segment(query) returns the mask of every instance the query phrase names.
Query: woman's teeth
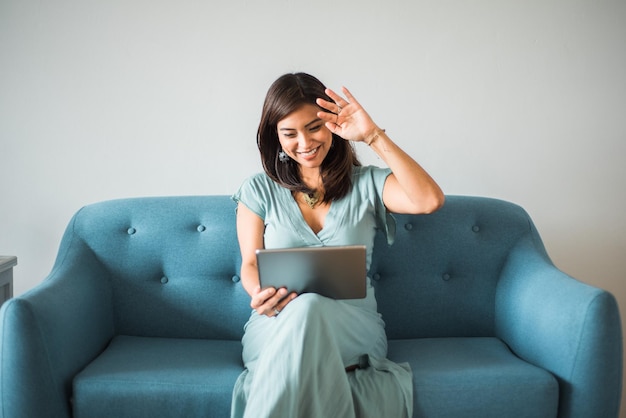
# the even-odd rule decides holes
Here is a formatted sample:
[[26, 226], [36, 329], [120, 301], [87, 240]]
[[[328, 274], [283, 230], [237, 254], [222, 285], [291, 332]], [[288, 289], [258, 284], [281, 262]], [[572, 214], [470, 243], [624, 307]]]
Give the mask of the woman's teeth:
[[319, 147], [316, 148], [308, 152], [304, 153], [305, 152], [300, 153], [301, 155], [305, 157], [310, 156], [316, 153], [319, 148]]

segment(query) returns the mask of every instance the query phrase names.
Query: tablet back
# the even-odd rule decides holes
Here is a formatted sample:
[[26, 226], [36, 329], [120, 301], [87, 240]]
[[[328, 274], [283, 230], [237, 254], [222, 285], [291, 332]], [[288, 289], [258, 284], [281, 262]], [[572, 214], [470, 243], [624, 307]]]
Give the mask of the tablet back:
[[276, 249], [260, 249], [256, 252], [261, 288], [273, 287], [278, 288], [284, 287], [298, 293], [316, 293], [336, 299], [349, 299], [364, 298], [366, 294], [366, 246], [353, 246], [306, 247], [298, 248]]

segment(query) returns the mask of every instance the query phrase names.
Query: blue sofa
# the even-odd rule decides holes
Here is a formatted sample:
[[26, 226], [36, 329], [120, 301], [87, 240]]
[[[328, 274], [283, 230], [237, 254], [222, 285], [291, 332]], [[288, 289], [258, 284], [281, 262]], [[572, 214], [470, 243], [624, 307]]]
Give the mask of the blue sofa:
[[[121, 417], [228, 417], [233, 383], [242, 370], [240, 337], [250, 312], [249, 299], [239, 282], [240, 257], [235, 230], [235, 204], [226, 196], [122, 199], [84, 206], [72, 219], [61, 242], [57, 260], [48, 278], [30, 291], [5, 303], [0, 312], [0, 416], [6, 418]], [[449, 196], [441, 211], [423, 216], [394, 215], [397, 221], [396, 241], [390, 248], [379, 235], [370, 271], [389, 338], [389, 358], [410, 363], [414, 374], [414, 417], [556, 417], [605, 418], [618, 416], [622, 376], [622, 339], [618, 308], [612, 294], [570, 278], [553, 266], [527, 213], [515, 204], [488, 198]]]

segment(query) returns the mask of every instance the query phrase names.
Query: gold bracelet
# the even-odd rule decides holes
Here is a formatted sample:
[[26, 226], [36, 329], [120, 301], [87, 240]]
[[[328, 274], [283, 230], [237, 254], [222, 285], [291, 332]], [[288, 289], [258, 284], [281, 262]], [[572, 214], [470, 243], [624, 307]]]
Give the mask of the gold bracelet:
[[363, 142], [369, 146], [378, 138], [380, 134], [385, 132], [387, 130], [383, 129], [377, 129], [375, 132], [363, 140]]

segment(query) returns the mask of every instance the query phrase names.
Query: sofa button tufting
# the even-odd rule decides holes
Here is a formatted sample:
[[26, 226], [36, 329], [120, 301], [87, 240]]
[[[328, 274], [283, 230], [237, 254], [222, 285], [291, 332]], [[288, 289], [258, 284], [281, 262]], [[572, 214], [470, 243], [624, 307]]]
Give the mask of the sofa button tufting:
[[160, 281], [161, 281], [162, 284], [167, 284], [169, 280], [167, 277], [163, 276]]
[[472, 228], [472, 231], [476, 233], [480, 231], [480, 227], [476, 225], [475, 224]]
[[128, 228], [127, 231], [128, 235], [132, 235], [136, 233], [136, 229], [132, 227]]
[[237, 275], [233, 275], [231, 279], [233, 283], [238, 283], [240, 281], [240, 277]]
[[197, 231], [199, 232], [203, 232], [207, 229], [206, 228], [204, 225], [199, 225], [197, 228]]
[[404, 226], [407, 231], [411, 231], [413, 229], [413, 225], [410, 223], [406, 223], [408, 224], [404, 224], [406, 225]]
[[444, 275], [443, 273], [442, 279], [445, 281], [449, 281], [451, 279], [451, 275], [447, 273], [445, 273]]
[[380, 281], [381, 277], [382, 276], [378, 273], [376, 273], [371, 277], [376, 281]]

